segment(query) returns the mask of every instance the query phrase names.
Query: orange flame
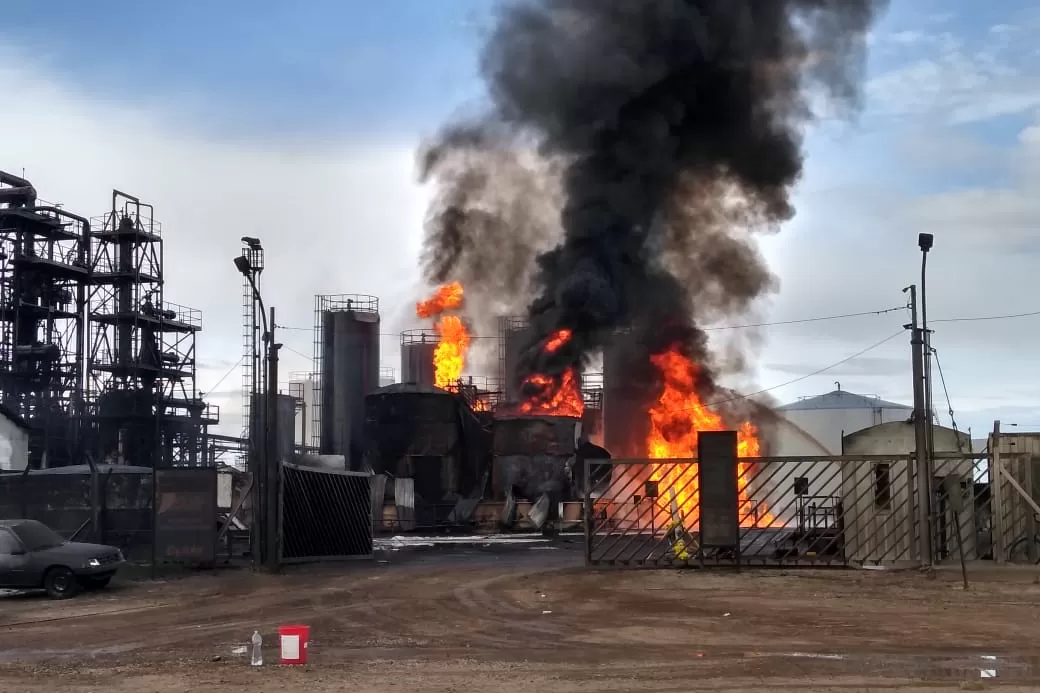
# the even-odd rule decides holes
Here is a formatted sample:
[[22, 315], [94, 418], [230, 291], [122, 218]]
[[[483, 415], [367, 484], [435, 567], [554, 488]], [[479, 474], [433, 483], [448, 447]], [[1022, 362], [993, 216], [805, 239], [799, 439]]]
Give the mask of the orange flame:
[[[535, 389], [535, 393], [519, 406], [519, 413], [533, 415], [564, 416], [580, 418], [584, 412], [584, 399], [574, 369], [566, 369], [558, 380], [546, 374], [537, 373], [527, 377], [523, 384], [523, 389]], [[571, 330], [561, 329], [550, 336], [544, 347], [547, 353], [554, 353], [569, 341], [573, 334]]]
[[550, 376], [543, 374], [534, 374], [525, 379], [523, 386], [537, 388], [537, 393], [521, 404], [519, 410], [521, 414], [555, 416], [582, 417], [584, 410], [584, 400], [572, 369], [566, 369], [557, 382]]
[[572, 331], [567, 329], [561, 329], [551, 336], [547, 342], [545, 348], [546, 352], [550, 353], [554, 353], [568, 342], [569, 342], [572, 336]]
[[473, 401], [472, 409], [476, 412], [487, 412], [491, 411], [490, 403], [487, 398], [483, 397], [479, 397]]
[[458, 309], [462, 306], [464, 295], [463, 287], [458, 281], [439, 287], [432, 297], [416, 304], [416, 313], [419, 318], [429, 318], [450, 310]]
[[[433, 354], [434, 378], [434, 385], [440, 389], [456, 390], [464, 368], [466, 356], [471, 339], [468, 329], [461, 317], [454, 315], [445, 315], [436, 322], [435, 327], [439, 340]], [[459, 309], [463, 305], [464, 295], [463, 286], [458, 281], [438, 288], [432, 297], [416, 304], [416, 313], [419, 318], [428, 318], [440, 315], [445, 312]]]
[[[718, 431], [728, 429], [721, 417], [702, 402], [695, 391], [699, 368], [674, 348], [666, 352], [652, 356], [651, 361], [664, 377], [664, 389], [657, 402], [649, 409], [650, 431], [647, 442], [648, 456], [652, 459], [688, 459], [698, 456], [698, 431]], [[662, 464], [655, 466], [650, 479], [660, 482], [662, 489], [675, 489], [676, 501], [682, 522], [691, 526], [699, 520], [699, 482], [695, 465]], [[774, 521], [763, 503], [756, 504], [749, 496], [748, 485], [753, 467], [752, 463], [739, 462], [738, 468], [739, 514], [741, 527], [770, 526]], [[756, 426], [744, 421], [738, 428], [738, 457], [758, 457], [760, 451]], [[671, 497], [661, 496], [656, 514], [658, 521], [665, 525], [672, 520]]]
[[440, 338], [439, 342], [434, 351], [434, 383], [436, 387], [444, 389], [457, 389], [465, 363], [465, 358], [470, 342], [470, 335], [462, 319], [455, 315], [448, 315], [443, 317], [436, 323], [435, 328]]

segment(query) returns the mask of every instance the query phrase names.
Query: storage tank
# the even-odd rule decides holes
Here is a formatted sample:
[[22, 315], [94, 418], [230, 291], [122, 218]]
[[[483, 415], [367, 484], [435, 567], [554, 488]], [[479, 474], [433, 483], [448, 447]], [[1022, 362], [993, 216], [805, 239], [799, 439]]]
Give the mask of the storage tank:
[[464, 404], [458, 396], [432, 386], [403, 383], [382, 388], [366, 397], [366, 428], [365, 463], [376, 475], [387, 474], [396, 479], [413, 479], [415, 523], [427, 527], [445, 523], [460, 498], [479, 497], [483, 490], [481, 482], [486, 468], [486, 444], [479, 440], [479, 431], [465, 425], [472, 417], [462, 417], [460, 409]]
[[534, 502], [544, 495], [548, 495], [553, 504], [568, 499], [571, 494], [571, 474], [567, 465], [574, 460], [581, 433], [581, 422], [578, 418], [555, 416], [522, 416], [504, 415], [495, 417], [493, 428], [493, 487], [497, 498], [519, 497]]
[[618, 330], [603, 351], [602, 439], [603, 445], [615, 459], [636, 458], [645, 458], [647, 454], [646, 442], [649, 432], [649, 423], [647, 415], [647, 403], [653, 398], [649, 389], [653, 384], [648, 376], [645, 351], [639, 348], [631, 348], [634, 332], [627, 330]]
[[363, 451], [364, 397], [378, 388], [379, 376], [380, 341], [379, 337], [380, 321], [377, 297], [362, 295], [317, 296], [317, 309], [321, 325], [319, 410], [316, 415], [320, 428], [320, 453], [325, 454], [339, 454], [345, 456], [351, 469], [359, 468]]
[[435, 382], [434, 353], [439, 342], [439, 338], [435, 331], [423, 329], [407, 330], [401, 334], [401, 369], [402, 383], [408, 383], [433, 387]]
[[528, 324], [526, 318], [513, 316], [499, 317], [499, 364], [500, 368], [499, 377], [502, 383], [503, 391], [502, 397], [503, 401], [512, 403], [520, 401], [519, 385], [516, 381], [519, 358], [527, 336]]
[[[296, 415], [296, 409], [297, 399], [287, 394], [277, 394], [277, 448], [280, 461], [290, 461], [293, 455], [297, 438]], [[266, 399], [262, 393], [254, 397], [251, 409], [252, 416], [251, 439], [255, 450], [263, 450], [265, 443], [264, 434], [267, 429], [266, 420]]]
[[838, 389], [829, 393], [813, 397], [804, 398], [792, 403], [778, 407], [776, 412], [795, 426], [788, 431], [782, 426], [778, 431], [775, 455], [807, 454], [808, 450], [803, 451], [806, 435], [825, 452], [812, 452], [812, 454], [842, 455], [842, 437], [879, 424], [897, 421], [907, 421], [911, 416], [913, 407], [883, 400], [875, 396], [865, 396]]

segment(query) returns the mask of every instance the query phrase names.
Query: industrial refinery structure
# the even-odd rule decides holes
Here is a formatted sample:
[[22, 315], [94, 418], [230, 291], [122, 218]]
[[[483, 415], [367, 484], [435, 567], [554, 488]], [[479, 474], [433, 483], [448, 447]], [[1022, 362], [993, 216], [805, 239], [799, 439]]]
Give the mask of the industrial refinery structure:
[[201, 312], [165, 301], [162, 231], [151, 206], [126, 193], [113, 191], [107, 213], [91, 219], [41, 201], [34, 186], [26, 178], [0, 172], [0, 403], [26, 424], [30, 432], [28, 467], [47, 468], [99, 461], [149, 467], [205, 465], [208, 427], [219, 422], [217, 408], [207, 405], [197, 393], [195, 340], [202, 327]]
[[[487, 376], [464, 375], [461, 361], [445, 380], [440, 325], [402, 332], [399, 378], [380, 359], [380, 300], [364, 293], [315, 296], [312, 371], [290, 375], [288, 393], [277, 393], [276, 323], [260, 297], [264, 258], [259, 239], [244, 237], [236, 264], [243, 275], [243, 429], [239, 437], [210, 434], [220, 416], [196, 391], [196, 340], [202, 328], [201, 312], [167, 301], [162, 230], [149, 203], [114, 190], [105, 215], [89, 218], [43, 202], [26, 178], [0, 172], [0, 407], [11, 438], [26, 439], [25, 452], [5, 457], [4, 469], [35, 469], [107, 464], [126, 470], [213, 466], [227, 454], [245, 457], [252, 472], [262, 468], [263, 499], [243, 505], [244, 513], [261, 506], [265, 518], [277, 517], [280, 464], [303, 465], [371, 478], [370, 488], [350, 503], [366, 505], [375, 531], [481, 526], [551, 528], [585, 523], [590, 543], [630, 535], [635, 552], [655, 552], [672, 545], [672, 530], [697, 526], [702, 509], [696, 442], [699, 432], [737, 428], [739, 471], [735, 501], [748, 553], [782, 559], [796, 555], [840, 556], [841, 560], [899, 562], [907, 557], [948, 556], [958, 544], [975, 557], [1010, 551], [1030, 529], [1027, 504], [1002, 491], [1006, 536], [983, 532], [990, 490], [978, 474], [983, 458], [960, 433], [938, 430], [935, 435], [933, 484], [964, 489], [964, 504], [978, 506], [969, 523], [961, 505], [941, 503], [923, 520], [917, 516], [929, 494], [914, 477], [913, 408], [840, 390], [751, 415], [738, 426], [699, 400], [692, 389], [673, 391], [672, 411], [653, 411], [673, 377], [694, 374], [696, 366], [677, 353], [672, 373], [650, 378], [624, 330], [616, 333], [602, 352], [602, 372], [574, 373], [566, 407], [533, 405], [517, 375], [522, 351], [535, 342], [523, 317], [499, 318], [497, 372]], [[666, 440], [657, 428], [668, 417], [683, 441]], [[930, 537], [913, 528], [924, 520], [934, 525]], [[307, 515], [300, 528], [321, 519]]]

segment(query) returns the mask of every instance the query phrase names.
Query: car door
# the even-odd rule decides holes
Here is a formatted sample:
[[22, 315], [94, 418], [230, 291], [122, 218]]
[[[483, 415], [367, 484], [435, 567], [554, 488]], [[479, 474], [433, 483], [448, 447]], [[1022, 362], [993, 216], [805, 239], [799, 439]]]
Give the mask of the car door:
[[0, 587], [19, 587], [24, 586], [29, 576], [27, 572], [29, 557], [25, 552], [22, 543], [11, 531], [6, 528], [0, 527]]

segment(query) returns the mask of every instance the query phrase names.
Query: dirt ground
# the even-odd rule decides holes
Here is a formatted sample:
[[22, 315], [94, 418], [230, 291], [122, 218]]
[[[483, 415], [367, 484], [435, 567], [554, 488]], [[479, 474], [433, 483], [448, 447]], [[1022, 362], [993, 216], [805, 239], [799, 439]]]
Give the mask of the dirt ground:
[[[1040, 573], [1026, 569], [973, 571], [971, 591], [961, 589], [959, 572], [791, 571], [630, 571], [585, 569], [575, 548], [404, 552], [388, 553], [386, 562], [299, 567], [273, 577], [234, 569], [165, 581], [126, 581], [104, 592], [56, 603], [35, 595], [0, 598], [0, 691], [15, 693], [66, 691], [125, 693], [308, 691], [315, 692], [518, 690], [570, 693], [598, 691], [960, 691], [1006, 686], [1005, 690], [1036, 690], [1040, 680]], [[310, 664], [302, 669], [273, 666], [277, 627], [292, 622], [311, 626]], [[267, 666], [255, 670], [239, 649], [256, 628], [264, 635]]]

